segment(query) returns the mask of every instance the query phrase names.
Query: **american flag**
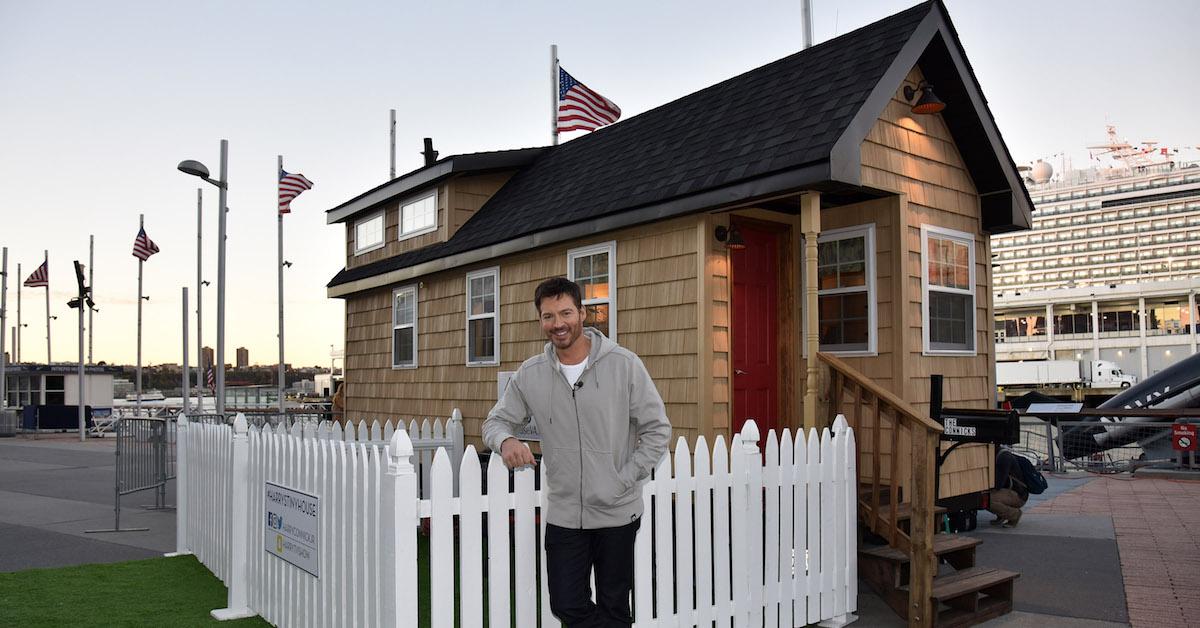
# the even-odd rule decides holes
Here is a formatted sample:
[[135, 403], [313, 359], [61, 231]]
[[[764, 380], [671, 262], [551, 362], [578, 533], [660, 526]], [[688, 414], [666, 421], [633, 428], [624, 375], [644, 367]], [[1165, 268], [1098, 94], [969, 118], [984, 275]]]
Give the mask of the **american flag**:
[[559, 80], [557, 130], [561, 132], [579, 130], [593, 131], [600, 127], [610, 124], [618, 120], [621, 114], [620, 108], [615, 104], [578, 81], [560, 67], [559, 72]]
[[44, 261], [24, 282], [24, 286], [29, 287], [48, 287], [48, 261]]
[[215, 390], [215, 372], [213, 367], [209, 367], [207, 374], [207, 385], [210, 390]]
[[313, 188], [313, 183], [301, 174], [292, 174], [280, 169], [279, 180], [279, 213], [282, 214], [290, 213], [290, 202], [304, 191]]
[[159, 247], [151, 240], [147, 236], [144, 228], [140, 228], [134, 243], [132, 253], [133, 255], [143, 261], [145, 261], [152, 255], [160, 251]]

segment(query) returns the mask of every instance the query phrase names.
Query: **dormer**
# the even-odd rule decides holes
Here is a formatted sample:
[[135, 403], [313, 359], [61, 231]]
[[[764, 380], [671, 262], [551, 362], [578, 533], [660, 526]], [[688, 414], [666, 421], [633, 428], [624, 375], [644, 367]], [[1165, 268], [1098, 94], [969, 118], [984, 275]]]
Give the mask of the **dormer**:
[[327, 224], [345, 223], [346, 271], [382, 262], [390, 258], [445, 242], [451, 239], [463, 224], [522, 167], [530, 163], [545, 149], [534, 148], [456, 155], [437, 160], [427, 139], [426, 165], [366, 192], [327, 211]]

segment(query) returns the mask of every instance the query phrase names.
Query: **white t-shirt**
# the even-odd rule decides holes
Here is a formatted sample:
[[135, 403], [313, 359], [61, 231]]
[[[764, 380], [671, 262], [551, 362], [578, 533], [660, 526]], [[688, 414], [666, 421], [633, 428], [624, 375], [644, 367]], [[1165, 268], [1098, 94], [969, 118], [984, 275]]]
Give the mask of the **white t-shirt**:
[[577, 383], [588, 363], [588, 359], [586, 356], [580, 363], [572, 365], [562, 364], [560, 362], [560, 367], [568, 382], [573, 386]]

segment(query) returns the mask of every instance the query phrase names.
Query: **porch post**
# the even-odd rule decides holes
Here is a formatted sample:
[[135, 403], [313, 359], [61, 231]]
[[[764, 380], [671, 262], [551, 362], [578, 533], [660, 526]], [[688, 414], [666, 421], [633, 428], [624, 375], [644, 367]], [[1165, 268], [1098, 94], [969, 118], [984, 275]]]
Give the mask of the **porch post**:
[[804, 390], [803, 423], [806, 431], [817, 428], [817, 392], [819, 373], [817, 354], [819, 349], [818, 308], [818, 238], [820, 234], [820, 192], [810, 191], [801, 195], [801, 227], [804, 237], [803, 269], [805, 282], [805, 299], [802, 311], [806, 330], [805, 337], [807, 374]]

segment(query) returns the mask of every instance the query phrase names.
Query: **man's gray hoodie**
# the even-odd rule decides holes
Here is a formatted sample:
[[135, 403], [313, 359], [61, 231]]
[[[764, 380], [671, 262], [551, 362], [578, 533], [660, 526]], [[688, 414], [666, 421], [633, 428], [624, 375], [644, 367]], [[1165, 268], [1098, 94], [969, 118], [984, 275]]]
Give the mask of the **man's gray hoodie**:
[[592, 341], [587, 366], [574, 386], [570, 385], [562, 372], [553, 345], [547, 342], [544, 353], [525, 360], [484, 422], [481, 433], [486, 446], [499, 453], [502, 442], [522, 428], [527, 417], [532, 417], [542, 437], [541, 446], [549, 487], [547, 522], [561, 527], [589, 529], [623, 526], [641, 516], [643, 509], [640, 485], [666, 452], [671, 430], [661, 398], [640, 358], [591, 327], [582, 331]]

